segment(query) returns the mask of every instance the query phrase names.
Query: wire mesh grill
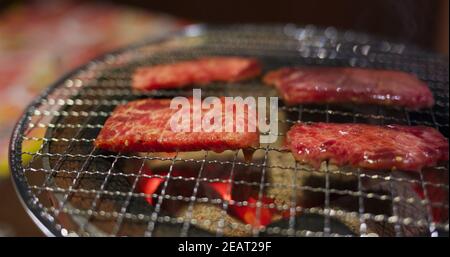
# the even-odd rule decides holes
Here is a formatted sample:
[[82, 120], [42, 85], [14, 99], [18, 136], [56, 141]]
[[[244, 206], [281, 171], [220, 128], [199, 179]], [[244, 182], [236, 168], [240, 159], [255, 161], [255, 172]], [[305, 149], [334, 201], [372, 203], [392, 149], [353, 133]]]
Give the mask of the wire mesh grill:
[[[10, 154], [14, 182], [29, 212], [43, 230], [52, 235], [111, 236], [389, 236], [433, 236], [448, 235], [448, 162], [416, 173], [396, 171], [369, 171], [334, 166], [324, 163], [319, 171], [295, 161], [291, 154], [281, 148], [287, 129], [294, 123], [308, 121], [422, 125], [435, 127], [448, 138], [448, 60], [408, 45], [396, 43], [349, 31], [338, 31], [333, 28], [320, 29], [313, 26], [297, 27], [293, 25], [268, 27], [247, 25], [243, 26], [217, 27], [192, 26], [179, 33], [159, 40], [142, 43], [96, 59], [60, 80], [30, 106], [16, 128], [12, 140]], [[301, 105], [290, 107], [279, 104], [279, 138], [274, 144], [265, 144], [255, 148], [253, 160], [246, 162], [241, 151], [226, 151], [220, 154], [206, 151], [192, 152], [132, 154], [106, 152], [95, 148], [92, 143], [106, 119], [117, 105], [141, 98], [166, 98], [193, 94], [190, 89], [162, 90], [143, 93], [131, 90], [130, 75], [137, 66], [164, 63], [210, 55], [233, 55], [258, 57], [263, 63], [265, 72], [282, 66], [305, 65], [348, 66], [401, 70], [413, 73], [428, 83], [434, 94], [436, 105], [431, 109], [412, 112], [404, 109], [372, 106]], [[276, 91], [257, 80], [230, 84], [220, 83], [203, 88], [203, 96], [277, 96]], [[259, 222], [264, 218], [270, 219], [264, 226], [256, 225], [230, 211], [240, 209], [252, 213], [251, 220]], [[140, 187], [144, 181], [159, 181], [158, 190], [147, 193]], [[213, 185], [217, 188], [226, 185], [223, 195], [211, 189]], [[232, 198], [223, 197], [228, 193]]]

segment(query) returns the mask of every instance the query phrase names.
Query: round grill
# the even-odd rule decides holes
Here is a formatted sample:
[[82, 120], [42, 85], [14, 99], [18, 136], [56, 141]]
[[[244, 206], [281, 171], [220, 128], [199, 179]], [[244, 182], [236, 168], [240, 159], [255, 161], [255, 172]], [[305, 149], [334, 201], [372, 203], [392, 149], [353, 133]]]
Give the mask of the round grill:
[[[284, 26], [239, 26], [213, 27], [196, 25], [169, 36], [128, 47], [94, 60], [59, 80], [30, 105], [15, 128], [11, 141], [10, 162], [16, 188], [30, 215], [47, 235], [118, 236], [433, 236], [448, 235], [448, 163], [415, 173], [397, 171], [387, 172], [335, 167], [325, 164], [319, 171], [295, 162], [291, 154], [282, 149], [285, 133], [295, 122], [352, 122], [374, 124], [424, 125], [434, 127], [448, 138], [448, 60], [412, 46], [380, 39], [364, 34], [327, 28]], [[264, 64], [264, 72], [284, 66], [344, 66], [399, 70], [413, 73], [429, 84], [437, 103], [433, 108], [414, 112], [403, 109], [374, 106], [302, 105], [289, 107], [279, 104], [279, 132], [277, 142], [257, 147], [252, 161], [246, 162], [241, 151], [209, 152], [128, 154], [107, 152], [95, 148], [92, 143], [115, 106], [140, 98], [168, 98], [192, 95], [192, 89], [162, 90], [143, 93], [131, 90], [130, 76], [136, 67], [183, 60], [212, 55], [232, 55], [257, 57]], [[230, 84], [220, 83], [203, 88], [203, 96], [278, 96], [274, 88], [265, 86], [259, 79]], [[158, 187], [149, 190], [155, 182]]]

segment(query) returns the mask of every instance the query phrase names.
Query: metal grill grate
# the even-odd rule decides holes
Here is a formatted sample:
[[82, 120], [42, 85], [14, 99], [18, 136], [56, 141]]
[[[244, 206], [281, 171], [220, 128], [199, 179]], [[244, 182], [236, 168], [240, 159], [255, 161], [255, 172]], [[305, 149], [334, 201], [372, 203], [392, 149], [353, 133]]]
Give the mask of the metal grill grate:
[[[267, 27], [249, 26], [215, 27], [192, 26], [177, 34], [160, 40], [142, 43], [107, 55], [93, 61], [61, 79], [30, 106], [16, 128], [12, 140], [10, 154], [14, 182], [29, 212], [42, 229], [50, 235], [208, 236], [344, 236], [348, 235], [365, 236], [425, 236], [448, 235], [448, 164], [424, 170], [419, 173], [368, 171], [324, 164], [319, 171], [295, 162], [290, 153], [281, 149], [284, 136], [289, 126], [299, 121], [354, 122], [377, 124], [390, 123], [433, 126], [448, 138], [448, 60], [403, 44], [395, 43], [350, 31], [340, 32], [332, 28], [320, 29], [313, 26], [297, 27], [292, 25]], [[283, 66], [299, 65], [353, 66], [401, 70], [413, 73], [429, 84], [434, 93], [436, 104], [432, 109], [413, 112], [402, 109], [368, 106], [303, 105], [288, 107], [281, 103], [279, 109], [279, 132], [277, 142], [257, 147], [252, 162], [245, 162], [241, 151], [226, 151], [220, 154], [205, 151], [167, 155], [159, 154], [128, 154], [105, 152], [94, 148], [92, 143], [114, 106], [136, 99], [151, 97], [160, 98], [191, 94], [191, 90], [168, 90], [143, 93], [130, 90], [130, 74], [137, 66], [169, 62], [209, 55], [226, 55], [255, 56], [263, 62], [265, 71]], [[203, 95], [228, 96], [277, 96], [276, 92], [256, 79], [231, 85], [220, 83], [203, 89]], [[274, 213], [268, 226], [252, 226], [230, 214], [230, 209], [236, 206], [254, 208], [255, 220], [260, 220], [267, 211]], [[159, 190], [149, 195], [138, 188], [144, 179], [162, 179]], [[225, 199], [205, 190], [214, 183], [225, 184], [233, 199]], [[157, 172], [146, 173], [148, 167]], [[264, 197], [270, 197], [271, 201], [264, 201]], [[248, 201], [252, 195], [255, 201]]]

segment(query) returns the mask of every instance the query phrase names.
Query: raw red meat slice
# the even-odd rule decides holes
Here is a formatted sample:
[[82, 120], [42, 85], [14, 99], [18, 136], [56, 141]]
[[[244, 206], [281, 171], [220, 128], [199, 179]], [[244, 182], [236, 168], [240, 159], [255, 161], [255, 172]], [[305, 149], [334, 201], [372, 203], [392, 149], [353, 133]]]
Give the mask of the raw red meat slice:
[[424, 167], [433, 166], [440, 161], [448, 161], [448, 140], [433, 128], [421, 126], [404, 126], [396, 125], [380, 126], [360, 124], [343, 124], [315, 123], [311, 124], [296, 124], [287, 132], [287, 145], [297, 160], [310, 164], [318, 169], [323, 160], [339, 166], [347, 165], [369, 169], [379, 169], [384, 170], [393, 169], [417, 171]]
[[[245, 132], [176, 132], [171, 129], [170, 122], [171, 117], [179, 110], [174, 109], [170, 109], [170, 99], [145, 99], [130, 102], [124, 105], [118, 106], [107, 120], [95, 141], [95, 146], [99, 148], [115, 152], [166, 152], [185, 151], [212, 150], [218, 152], [231, 149], [245, 149], [257, 146], [259, 145], [259, 133], [257, 128], [256, 119], [247, 108], [244, 109], [243, 120]], [[224, 98], [222, 98], [222, 123], [225, 128], [225, 114], [236, 114], [234, 109], [225, 109]], [[248, 127], [253, 123], [256, 128], [255, 132], [249, 131]], [[232, 128], [236, 129], [238, 121], [233, 121]], [[191, 115], [190, 123], [191, 129], [188, 131], [193, 131], [192, 126], [192, 119], [193, 115]], [[205, 115], [204, 111], [201, 115]]]
[[142, 67], [137, 69], [133, 75], [132, 80], [132, 87], [141, 90], [148, 90], [174, 88], [184, 87], [193, 84], [206, 84], [215, 81], [221, 81], [232, 82], [251, 78], [261, 74], [261, 65], [258, 60], [252, 58], [234, 57], [205, 57], [199, 59], [187, 61], [183, 61], [170, 64], [165, 64], [148, 67]]
[[432, 93], [426, 84], [414, 76], [405, 72], [354, 68], [345, 68], [339, 67], [335, 68], [325, 67], [294, 67], [292, 68], [283, 68], [268, 73], [264, 78], [265, 83], [271, 85], [275, 85], [286, 103], [290, 105], [297, 104], [320, 103], [359, 103], [401, 106], [411, 109], [416, 109], [434, 106], [434, 99]]

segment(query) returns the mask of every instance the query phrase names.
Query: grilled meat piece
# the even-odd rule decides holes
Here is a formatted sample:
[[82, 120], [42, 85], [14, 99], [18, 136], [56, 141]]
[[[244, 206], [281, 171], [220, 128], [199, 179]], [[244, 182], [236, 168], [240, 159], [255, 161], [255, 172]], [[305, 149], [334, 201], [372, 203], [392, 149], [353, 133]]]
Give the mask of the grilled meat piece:
[[433, 128], [421, 126], [404, 126], [396, 125], [380, 126], [361, 124], [343, 124], [315, 123], [311, 124], [296, 124], [287, 132], [287, 146], [298, 161], [310, 164], [318, 169], [323, 160], [339, 166], [347, 165], [369, 169], [378, 169], [387, 170], [395, 168], [401, 170], [416, 171], [429, 166], [434, 166], [440, 161], [448, 161], [448, 140]]
[[194, 60], [177, 62], [170, 64], [165, 64], [147, 67], [138, 68], [134, 73], [132, 79], [132, 87], [139, 90], [145, 90], [164, 89], [184, 87], [193, 84], [206, 84], [215, 81], [221, 81], [230, 82], [248, 79], [256, 76], [261, 73], [261, 65], [259, 61], [253, 58], [233, 57], [204, 57]]
[[405, 72], [382, 70], [375, 70], [356, 68], [346, 68], [338, 67], [334, 68], [324, 67], [294, 67], [292, 68], [283, 68], [268, 73], [263, 79], [266, 84], [273, 85], [277, 88], [286, 103], [290, 105], [298, 104], [319, 103], [344, 103], [371, 104], [401, 106], [410, 109], [418, 109], [434, 106], [434, 99], [432, 93], [426, 84], [414, 76]]
[[[191, 129], [186, 132], [172, 130], [170, 123], [171, 117], [179, 110], [170, 108], [170, 99], [145, 99], [130, 102], [124, 105], [118, 106], [107, 120], [95, 141], [95, 146], [99, 148], [115, 152], [166, 152], [185, 151], [212, 150], [218, 152], [234, 149], [245, 149], [259, 145], [259, 133], [257, 127], [254, 133], [247, 129], [243, 132], [193, 132], [192, 126], [192, 121], [193, 115], [191, 115], [190, 123]], [[248, 128], [251, 122], [256, 122], [256, 118], [250, 116], [251, 112], [244, 108], [243, 120], [244, 124], [244, 128]], [[234, 109], [226, 108], [222, 97], [222, 123], [224, 128], [226, 123], [225, 115], [236, 114]], [[233, 120], [232, 128], [236, 128]], [[202, 112], [203, 118], [206, 112]], [[191, 113], [193, 108], [191, 103]]]

